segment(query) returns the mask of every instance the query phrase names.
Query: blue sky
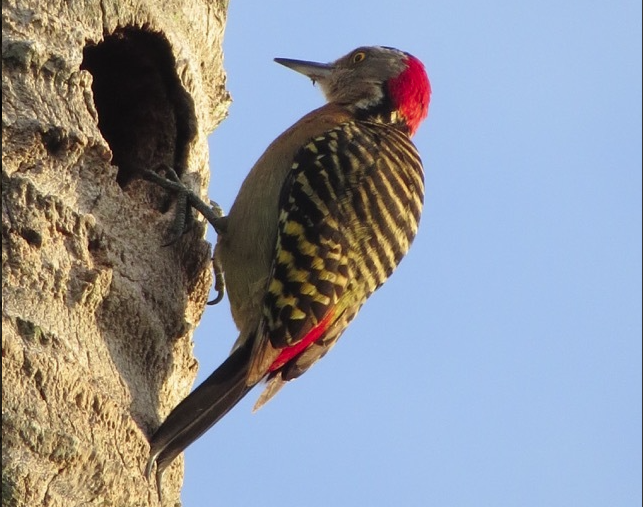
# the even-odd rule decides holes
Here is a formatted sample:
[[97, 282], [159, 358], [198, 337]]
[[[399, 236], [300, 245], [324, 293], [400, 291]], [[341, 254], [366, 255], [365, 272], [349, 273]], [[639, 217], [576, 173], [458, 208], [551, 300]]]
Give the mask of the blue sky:
[[[229, 89], [234, 99], [228, 119], [210, 137], [212, 177], [210, 196], [228, 210], [246, 173], [270, 142], [301, 116], [324, 102], [321, 92], [302, 76], [272, 62], [274, 56], [330, 61], [361, 45], [391, 45], [423, 59], [434, 88], [429, 116], [414, 139], [425, 163], [427, 195], [420, 231], [409, 255], [386, 285], [369, 300], [332, 352], [255, 415], [250, 410], [260, 390], [256, 390], [186, 452], [184, 506], [302, 505], [307, 507], [348, 506], [637, 506], [641, 504], [641, 3], [636, 1], [534, 2], [413, 1], [326, 2], [231, 2], [224, 47]], [[223, 360], [237, 335], [226, 302], [207, 310], [195, 336], [195, 352], [200, 363], [199, 383]]]

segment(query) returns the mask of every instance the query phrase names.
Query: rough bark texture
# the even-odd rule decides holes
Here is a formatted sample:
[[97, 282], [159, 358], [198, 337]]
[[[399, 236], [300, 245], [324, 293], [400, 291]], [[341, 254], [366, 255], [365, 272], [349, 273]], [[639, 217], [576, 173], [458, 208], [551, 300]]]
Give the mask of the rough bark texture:
[[[175, 199], [137, 176], [137, 171], [164, 163], [176, 168], [184, 180], [203, 193], [209, 179], [206, 137], [224, 117], [230, 100], [225, 90], [221, 46], [227, 6], [226, 0], [3, 0], [2, 82], [2, 505], [53, 506], [158, 505], [155, 489], [142, 476], [149, 449], [146, 437], [191, 388], [197, 366], [192, 354], [191, 334], [200, 319], [211, 283], [209, 244], [205, 241], [202, 221], [173, 245], [165, 247]], [[183, 463], [179, 462], [164, 475], [165, 506], [178, 504]]]

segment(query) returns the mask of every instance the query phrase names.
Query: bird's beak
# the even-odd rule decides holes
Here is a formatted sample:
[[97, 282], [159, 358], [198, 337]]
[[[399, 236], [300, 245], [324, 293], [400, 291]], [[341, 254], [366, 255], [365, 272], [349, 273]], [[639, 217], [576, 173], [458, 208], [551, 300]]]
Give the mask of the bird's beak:
[[283, 58], [275, 58], [274, 61], [308, 77], [314, 82], [318, 81], [322, 81], [326, 78], [329, 77], [333, 69], [332, 64], [321, 63]]

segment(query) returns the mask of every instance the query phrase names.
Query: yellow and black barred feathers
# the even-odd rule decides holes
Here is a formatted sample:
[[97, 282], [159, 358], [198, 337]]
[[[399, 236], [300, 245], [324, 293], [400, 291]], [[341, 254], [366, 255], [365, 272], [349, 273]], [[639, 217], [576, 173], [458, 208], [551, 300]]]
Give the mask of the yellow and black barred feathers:
[[281, 370], [283, 380], [294, 378], [302, 373], [331, 347], [368, 297], [390, 276], [408, 250], [417, 232], [424, 196], [423, 168], [418, 152], [406, 133], [394, 126], [368, 121], [354, 121], [339, 126], [312, 140], [295, 157], [290, 176], [282, 191], [275, 257], [264, 305], [264, 339], [268, 339], [274, 348], [284, 349], [270, 371]]

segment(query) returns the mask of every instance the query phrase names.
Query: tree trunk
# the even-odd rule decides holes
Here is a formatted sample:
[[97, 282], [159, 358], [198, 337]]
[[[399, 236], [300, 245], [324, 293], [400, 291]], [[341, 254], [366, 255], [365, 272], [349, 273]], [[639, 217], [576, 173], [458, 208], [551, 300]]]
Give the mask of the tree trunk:
[[[222, 40], [228, 1], [188, 0], [9, 0], [3, 2], [2, 71], [2, 504], [12, 506], [100, 506], [158, 505], [156, 490], [142, 475], [149, 451], [147, 438], [168, 412], [189, 392], [197, 370], [190, 339], [203, 311], [211, 283], [210, 246], [204, 239], [205, 227], [201, 221], [174, 243], [166, 247], [175, 204], [174, 197], [140, 178], [138, 171], [164, 164], [174, 167], [184, 180], [204, 196], [209, 174], [206, 137], [225, 116], [229, 102], [222, 65]], [[164, 474], [165, 505], [179, 504], [182, 461]]]

